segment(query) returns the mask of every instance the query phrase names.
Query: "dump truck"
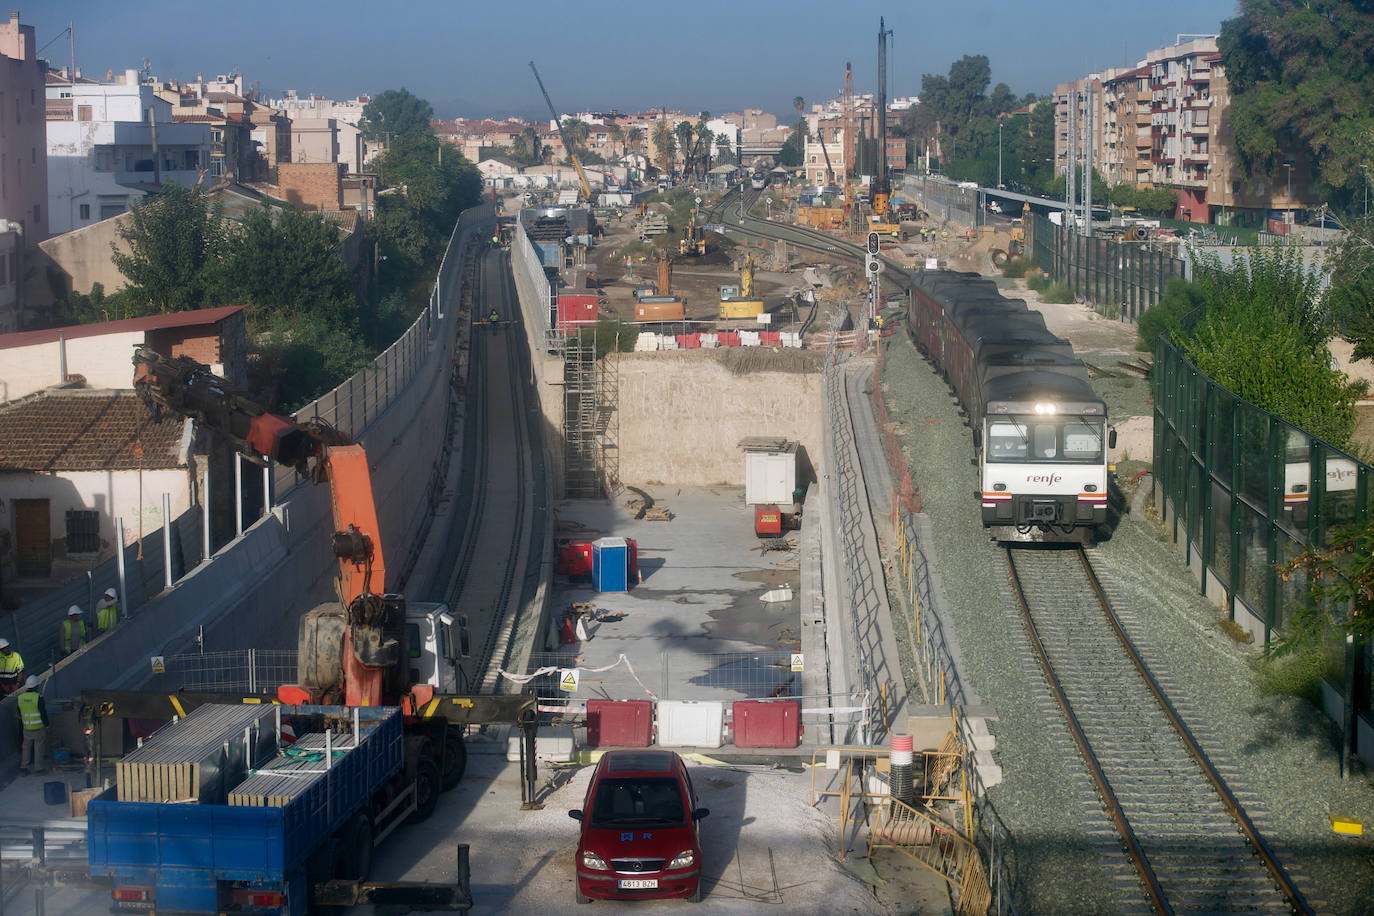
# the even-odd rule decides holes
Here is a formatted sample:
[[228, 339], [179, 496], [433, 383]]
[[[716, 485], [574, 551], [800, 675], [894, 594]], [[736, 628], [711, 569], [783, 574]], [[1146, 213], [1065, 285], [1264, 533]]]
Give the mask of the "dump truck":
[[416, 812], [416, 785], [405, 773], [405, 730], [400, 709], [391, 707], [204, 705], [187, 717], [163, 726], [120, 763], [116, 782], [87, 803], [88, 855], [91, 878], [109, 880], [113, 912], [247, 913], [303, 916], [320, 908], [382, 903], [417, 909], [467, 910], [471, 907], [467, 846], [457, 846], [454, 881], [444, 884], [367, 882], [374, 845], [396, 830]]

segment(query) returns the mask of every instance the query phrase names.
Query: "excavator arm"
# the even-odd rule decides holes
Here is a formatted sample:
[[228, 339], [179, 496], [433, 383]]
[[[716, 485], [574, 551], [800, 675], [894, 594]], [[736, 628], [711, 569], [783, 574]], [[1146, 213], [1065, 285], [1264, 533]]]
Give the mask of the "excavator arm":
[[[338, 592], [340, 607], [325, 615], [334, 619], [333, 625], [313, 624], [310, 646], [302, 639], [301, 652], [333, 654], [322, 643], [342, 641], [340, 664], [329, 666], [331, 684], [311, 684], [299, 689], [320, 693], [341, 691], [346, 705], [381, 705], [404, 689], [397, 675], [402, 663], [397, 633], [403, 624], [404, 603], [394, 596], [385, 596], [385, 566], [367, 457], [363, 448], [326, 423], [301, 424], [273, 413], [230, 390], [226, 381], [189, 357], [170, 358], [142, 346], [134, 352], [135, 389], [157, 418], [166, 413], [192, 418], [203, 427], [229, 439], [248, 458], [263, 465], [269, 460], [294, 467], [299, 473], [329, 484], [334, 525], [330, 546], [339, 563]], [[317, 702], [319, 696], [292, 694], [294, 701]]]

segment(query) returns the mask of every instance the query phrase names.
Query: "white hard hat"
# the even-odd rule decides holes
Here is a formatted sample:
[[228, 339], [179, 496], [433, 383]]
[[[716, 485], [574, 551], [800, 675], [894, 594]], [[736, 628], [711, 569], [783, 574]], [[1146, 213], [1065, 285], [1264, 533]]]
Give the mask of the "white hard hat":
[[24, 688], [27, 689], [35, 688], [39, 686], [40, 682], [39, 678], [35, 675], [29, 675], [24, 684]]
[[0, 636], [0, 649], [5, 649], [9, 648], [10, 644], [9, 640]]
[[79, 606], [74, 604], [75, 605], [70, 606], [67, 612], [67, 616], [79, 616], [83, 613], [81, 608]]
[[113, 599], [117, 597], [117, 593], [115, 588], [111, 587], [106, 589], [104, 593], [104, 597], [108, 598]]

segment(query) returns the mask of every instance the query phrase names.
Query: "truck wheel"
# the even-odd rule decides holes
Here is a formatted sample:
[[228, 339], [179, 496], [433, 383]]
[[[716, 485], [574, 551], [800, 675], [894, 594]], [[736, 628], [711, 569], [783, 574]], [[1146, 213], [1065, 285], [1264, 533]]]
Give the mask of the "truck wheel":
[[365, 813], [358, 812], [339, 834], [338, 857], [335, 867], [335, 877], [344, 880], [366, 880], [370, 867], [373, 851], [373, 830], [371, 821]]
[[466, 750], [465, 741], [462, 735], [456, 728], [450, 727], [444, 737], [444, 757], [442, 777], [442, 791], [447, 791], [455, 787], [460, 781], [465, 772], [466, 764]]
[[407, 823], [419, 823], [429, 818], [435, 809], [441, 789], [441, 776], [438, 764], [429, 756], [424, 756], [417, 761], [415, 786], [416, 800], [416, 810], [407, 818]]

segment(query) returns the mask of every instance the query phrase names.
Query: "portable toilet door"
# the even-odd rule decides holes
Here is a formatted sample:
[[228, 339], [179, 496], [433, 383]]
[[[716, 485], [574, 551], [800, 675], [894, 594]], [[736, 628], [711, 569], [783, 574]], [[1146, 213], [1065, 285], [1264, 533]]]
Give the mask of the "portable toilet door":
[[618, 537], [603, 537], [593, 542], [592, 566], [594, 587], [601, 592], [627, 592], [629, 585], [628, 574], [629, 564], [627, 539]]

